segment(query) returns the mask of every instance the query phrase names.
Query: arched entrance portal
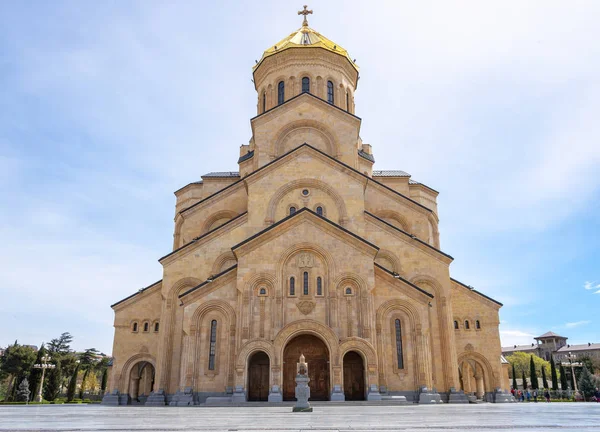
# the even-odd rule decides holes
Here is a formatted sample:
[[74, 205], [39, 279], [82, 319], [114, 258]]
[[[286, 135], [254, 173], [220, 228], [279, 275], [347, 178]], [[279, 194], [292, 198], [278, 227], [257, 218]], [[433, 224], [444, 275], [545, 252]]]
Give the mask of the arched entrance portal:
[[283, 360], [284, 360], [283, 371], [283, 399], [289, 401], [295, 400], [295, 380], [297, 363], [301, 354], [304, 354], [308, 366], [310, 379], [309, 386], [311, 391], [310, 400], [329, 400], [330, 389], [329, 368], [329, 352], [324, 342], [316, 336], [310, 335], [300, 335], [293, 339], [285, 346]]
[[270, 363], [268, 355], [264, 351], [260, 351], [253, 354], [250, 359], [248, 365], [248, 401], [267, 401], [269, 393], [269, 377]]
[[343, 357], [343, 382], [345, 398], [347, 400], [365, 400], [365, 384], [364, 363], [362, 357], [356, 351], [350, 351]]
[[485, 383], [484, 379], [485, 375], [483, 367], [475, 360], [471, 359], [464, 359], [459, 365], [459, 378], [461, 387], [464, 392], [474, 394], [478, 399], [482, 399], [485, 394]]
[[154, 388], [155, 372], [154, 366], [150, 363], [146, 361], [140, 361], [133, 366], [130, 373], [129, 395], [133, 404], [138, 403], [144, 403]]

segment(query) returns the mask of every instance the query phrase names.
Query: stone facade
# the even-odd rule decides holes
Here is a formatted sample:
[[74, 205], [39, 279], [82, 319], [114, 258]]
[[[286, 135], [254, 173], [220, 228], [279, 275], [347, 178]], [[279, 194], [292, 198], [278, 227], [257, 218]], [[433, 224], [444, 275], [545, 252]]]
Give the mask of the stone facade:
[[358, 67], [340, 47], [305, 25], [267, 52], [253, 70], [258, 97], [257, 116], [251, 119], [252, 139], [240, 149], [239, 171], [208, 174], [175, 192], [176, 197], [173, 251], [159, 260], [163, 267], [163, 279], [112, 306], [115, 312], [114, 358], [106, 402], [184, 405], [267, 400], [274, 402], [289, 399], [295, 375], [290, 359], [299, 351], [306, 355], [310, 373], [311, 397], [331, 400], [405, 398], [413, 402], [466, 401], [461, 389], [492, 402], [499, 389], [508, 389], [508, 372], [501, 362], [498, 312], [501, 304], [450, 277], [449, 267], [453, 258], [439, 249], [437, 191], [413, 180], [404, 171], [373, 171], [373, 149], [359, 138], [361, 119], [355, 115], [354, 93], [358, 83]]

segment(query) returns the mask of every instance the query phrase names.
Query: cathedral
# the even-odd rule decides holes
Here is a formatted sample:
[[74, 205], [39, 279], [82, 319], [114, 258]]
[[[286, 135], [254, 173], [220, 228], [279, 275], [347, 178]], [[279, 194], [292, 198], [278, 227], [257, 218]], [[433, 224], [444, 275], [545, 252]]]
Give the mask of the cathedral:
[[501, 354], [499, 331], [500, 303], [450, 276], [451, 255], [442, 249], [438, 227], [437, 191], [400, 170], [376, 170], [372, 145], [362, 142], [355, 98], [360, 69], [346, 50], [309, 26], [305, 6], [302, 27], [266, 50], [252, 69], [257, 111], [250, 120], [252, 133], [249, 143], [240, 147], [237, 171], [209, 173], [176, 191], [173, 250], [158, 260], [163, 268], [163, 278], [111, 306], [115, 312], [113, 358], [107, 392], [102, 402], [111, 405], [143, 404], [151, 406], [232, 405], [263, 401], [274, 403], [294, 400], [296, 364], [303, 353], [309, 368], [311, 400], [342, 402], [360, 400], [399, 403], [462, 403], [479, 400], [499, 402], [510, 401], [507, 365]]

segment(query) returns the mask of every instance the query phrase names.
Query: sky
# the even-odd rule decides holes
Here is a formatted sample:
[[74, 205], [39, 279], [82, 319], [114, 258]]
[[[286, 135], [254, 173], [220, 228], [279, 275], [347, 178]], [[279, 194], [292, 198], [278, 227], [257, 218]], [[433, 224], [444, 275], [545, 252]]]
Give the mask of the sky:
[[[257, 102], [250, 69], [264, 50], [301, 26], [301, 4], [288, 1], [237, 2], [163, 1], [32, 1], [0, 2], [0, 341], [0, 347], [15, 342], [38, 345], [67, 331], [74, 336], [73, 348], [112, 352], [113, 314], [110, 305], [163, 277], [158, 258], [172, 250], [174, 191], [208, 172], [236, 170], [240, 144], [247, 144], [251, 134], [249, 119], [255, 115]], [[361, 138], [374, 147], [375, 169], [400, 169], [438, 191], [441, 249], [453, 256], [451, 276], [502, 302], [500, 332], [503, 345], [532, 343], [532, 338], [550, 330], [570, 338], [569, 343], [600, 342], [598, 319], [600, 308], [600, 49], [600, 1], [350, 1], [346, 0], [309, 3], [309, 25], [348, 50], [362, 70], [355, 98], [357, 115], [362, 118]]]

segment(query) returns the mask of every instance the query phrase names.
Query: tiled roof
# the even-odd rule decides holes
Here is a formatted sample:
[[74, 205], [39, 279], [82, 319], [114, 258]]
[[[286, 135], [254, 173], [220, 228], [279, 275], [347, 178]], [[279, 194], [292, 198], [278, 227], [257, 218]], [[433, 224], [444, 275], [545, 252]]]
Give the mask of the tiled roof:
[[238, 164], [247, 160], [251, 159], [254, 155], [254, 150], [248, 152], [244, 155], [239, 157], [238, 162]]
[[373, 170], [373, 177], [410, 177], [410, 174], [407, 173], [401, 170]]
[[568, 345], [560, 348], [557, 352], [564, 353], [564, 352], [575, 351], [599, 350], [600, 350], [600, 343], [589, 343], [591, 344], [586, 344]]
[[375, 161], [374, 156], [365, 152], [362, 150], [358, 150], [358, 155], [374, 163]]
[[542, 335], [535, 338], [533, 339], [549, 338], [551, 337], [569, 339], [566, 337], [564, 337], [557, 334], [553, 332], [549, 331], [550, 332], [547, 332]]
[[210, 172], [200, 177], [204, 178], [209, 177], [215, 178], [224, 177], [228, 178], [231, 177], [239, 177], [239, 172], [237, 171], [231, 171], [227, 172]]
[[519, 345], [507, 347], [502, 347], [501, 349], [503, 353], [505, 352], [526, 351], [533, 351], [537, 350], [537, 346], [534, 344], [530, 344], [532, 345]]

